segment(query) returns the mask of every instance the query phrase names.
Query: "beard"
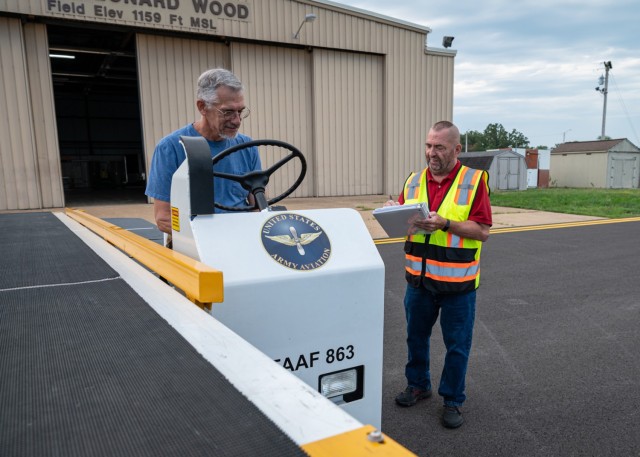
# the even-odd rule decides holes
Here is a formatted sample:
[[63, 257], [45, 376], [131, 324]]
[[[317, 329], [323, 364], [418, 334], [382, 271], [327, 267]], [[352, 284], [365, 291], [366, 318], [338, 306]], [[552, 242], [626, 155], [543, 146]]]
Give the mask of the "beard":
[[438, 159], [430, 159], [428, 162], [428, 167], [432, 174], [437, 176], [442, 175], [447, 175], [452, 168], [450, 168], [451, 162], [444, 162]]
[[429, 168], [432, 172], [438, 172], [444, 169], [444, 165], [440, 160], [436, 159], [430, 159], [428, 163]]
[[238, 132], [236, 132], [232, 134], [220, 133], [220, 137], [225, 140], [230, 140], [235, 138], [238, 134]]
[[[224, 128], [220, 131], [219, 136], [224, 139], [227, 140], [234, 139], [238, 134], [239, 130], [239, 126], [233, 126], [235, 127], [230, 127]], [[231, 131], [235, 133], [226, 133]]]

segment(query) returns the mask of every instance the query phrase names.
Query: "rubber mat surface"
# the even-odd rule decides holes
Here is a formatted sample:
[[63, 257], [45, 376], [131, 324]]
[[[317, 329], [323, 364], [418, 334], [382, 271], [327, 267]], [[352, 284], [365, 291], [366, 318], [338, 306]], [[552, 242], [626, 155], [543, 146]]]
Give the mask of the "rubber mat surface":
[[22, 213], [18, 214], [0, 214], [0, 223], [2, 255], [0, 259], [0, 290], [18, 287], [23, 287], [73, 283], [117, 277], [117, 273], [103, 261], [98, 256], [51, 213]]
[[[22, 236], [7, 235], [0, 243], [3, 252], [12, 254], [1, 261], [2, 271], [17, 273], [11, 278], [1, 278], [0, 299], [0, 455], [5, 456], [294, 456], [305, 454], [158, 315], [112, 270], [53, 215], [0, 215], [0, 226], [21, 231]], [[8, 259], [19, 259], [19, 266], [11, 266]]]

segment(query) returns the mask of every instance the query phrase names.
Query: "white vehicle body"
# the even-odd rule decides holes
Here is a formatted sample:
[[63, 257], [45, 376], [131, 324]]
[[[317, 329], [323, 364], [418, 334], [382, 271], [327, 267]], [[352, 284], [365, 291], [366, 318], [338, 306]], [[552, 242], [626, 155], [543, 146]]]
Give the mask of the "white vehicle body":
[[359, 421], [380, 428], [381, 422], [383, 329], [384, 309], [384, 264], [359, 213], [351, 209], [246, 212], [215, 214], [193, 214], [191, 193], [196, 192], [190, 182], [189, 160], [185, 160], [173, 177], [171, 192], [173, 249], [223, 272], [224, 284], [224, 302], [212, 304], [211, 315], [278, 363], [332, 400]]

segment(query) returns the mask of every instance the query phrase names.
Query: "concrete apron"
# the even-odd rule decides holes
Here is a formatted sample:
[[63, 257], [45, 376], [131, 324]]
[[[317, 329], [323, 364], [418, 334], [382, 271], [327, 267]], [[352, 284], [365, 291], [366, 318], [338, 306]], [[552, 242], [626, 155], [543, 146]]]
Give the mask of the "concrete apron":
[[[386, 238], [386, 234], [372, 215], [372, 210], [383, 205], [388, 199], [388, 195], [368, 195], [370, 196], [301, 198], [288, 198], [279, 203], [285, 206], [289, 210], [333, 208], [352, 208], [360, 213], [373, 239]], [[492, 229], [576, 222], [601, 219], [597, 217], [576, 215], [523, 209], [502, 207], [492, 207], [493, 217]], [[81, 209], [92, 215], [103, 219], [119, 217], [128, 218], [142, 218], [155, 224], [152, 204], [124, 204], [118, 205], [80, 206], [75, 209]], [[62, 209], [55, 209], [51, 211], [62, 211]]]
[[[280, 204], [293, 211], [305, 209], [340, 208], [351, 208], [359, 212], [373, 239], [387, 238], [387, 234], [382, 229], [371, 213], [374, 209], [382, 206], [388, 199], [388, 195], [365, 195], [353, 197], [330, 197], [286, 198]], [[492, 206], [493, 216], [493, 229], [553, 224], [559, 224], [604, 219], [599, 217], [584, 216], [516, 208], [508, 208], [500, 206]], [[74, 207], [102, 219], [121, 217], [141, 218], [155, 224], [155, 220], [153, 216], [153, 204], [139, 203], [137, 204], [107, 205], [86, 205]], [[64, 211], [64, 208], [54, 208], [49, 211]], [[23, 211], [0, 211], [4, 213], [19, 212]], [[41, 210], [27, 210], [31, 211], [43, 211]]]

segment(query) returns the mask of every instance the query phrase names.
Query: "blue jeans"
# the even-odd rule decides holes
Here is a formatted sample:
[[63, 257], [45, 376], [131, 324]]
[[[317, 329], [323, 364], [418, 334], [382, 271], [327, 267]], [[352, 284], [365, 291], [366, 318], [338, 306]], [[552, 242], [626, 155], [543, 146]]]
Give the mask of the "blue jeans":
[[446, 350], [445, 362], [440, 381], [438, 392], [444, 399], [444, 404], [448, 406], [461, 406], [465, 400], [465, 380], [471, 344], [475, 313], [476, 291], [454, 294], [437, 294], [429, 291], [423, 287], [415, 288], [408, 285], [404, 301], [407, 323], [408, 362], [405, 369], [405, 373], [409, 386], [421, 389], [431, 389], [430, 360], [430, 340], [432, 329], [440, 314], [440, 323]]

